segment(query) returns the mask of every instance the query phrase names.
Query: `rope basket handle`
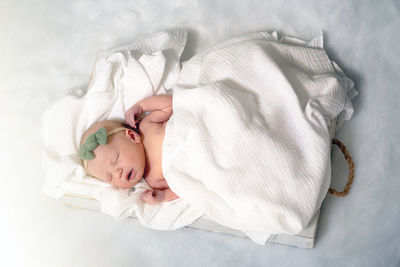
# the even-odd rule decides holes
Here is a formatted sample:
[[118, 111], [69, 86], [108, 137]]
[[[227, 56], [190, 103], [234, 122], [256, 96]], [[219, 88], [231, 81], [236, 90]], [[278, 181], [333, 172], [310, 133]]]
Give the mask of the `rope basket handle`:
[[342, 192], [338, 192], [338, 191], [332, 188], [329, 188], [328, 192], [333, 195], [340, 197], [344, 197], [348, 194], [354, 179], [354, 164], [349, 152], [345, 145], [339, 140], [335, 138], [332, 141], [332, 143], [339, 147], [343, 154], [349, 166], [349, 174], [348, 179], [343, 191]]

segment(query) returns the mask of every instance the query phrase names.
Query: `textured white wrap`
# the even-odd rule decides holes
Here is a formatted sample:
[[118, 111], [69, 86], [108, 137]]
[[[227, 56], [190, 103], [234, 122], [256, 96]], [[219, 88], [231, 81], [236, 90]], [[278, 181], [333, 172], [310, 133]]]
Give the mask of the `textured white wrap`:
[[[174, 89], [173, 114], [166, 127], [162, 159], [163, 174], [172, 190], [190, 205], [198, 208], [219, 224], [246, 232], [296, 234], [304, 229], [320, 207], [330, 185], [330, 138], [327, 124], [342, 112], [338, 119], [349, 119], [353, 111], [349, 96], [354, 95], [353, 82], [337, 71], [323, 49], [311, 45], [307, 46], [291, 45], [276, 41], [273, 35], [261, 32], [242, 36], [225, 42], [192, 58], [184, 65]], [[322, 39], [316, 38], [315, 43], [322, 43]]]

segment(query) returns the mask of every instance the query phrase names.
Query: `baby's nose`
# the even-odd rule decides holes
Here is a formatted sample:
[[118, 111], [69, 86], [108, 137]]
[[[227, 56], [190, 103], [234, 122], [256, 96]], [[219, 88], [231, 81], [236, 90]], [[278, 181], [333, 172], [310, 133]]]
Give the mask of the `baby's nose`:
[[122, 168], [116, 168], [113, 173], [113, 176], [116, 178], [121, 178], [122, 172]]

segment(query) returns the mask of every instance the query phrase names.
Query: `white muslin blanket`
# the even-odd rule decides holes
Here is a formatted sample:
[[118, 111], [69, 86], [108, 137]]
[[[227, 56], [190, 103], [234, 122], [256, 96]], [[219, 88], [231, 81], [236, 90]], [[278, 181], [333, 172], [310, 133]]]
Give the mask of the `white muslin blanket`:
[[[204, 215], [218, 223], [244, 232], [257, 243], [264, 243], [270, 234], [279, 233], [296, 234], [304, 228], [319, 208], [330, 184], [330, 143], [328, 129], [329, 121], [337, 116], [339, 125], [352, 116], [353, 108], [350, 100], [356, 93], [352, 83], [334, 63], [330, 61], [322, 47], [322, 34], [308, 43], [292, 38], [277, 38], [276, 33], [261, 32], [248, 34], [226, 41], [192, 58], [180, 69], [179, 59], [186, 42], [186, 32], [178, 30], [153, 34], [122, 47], [108, 51], [98, 59], [88, 91], [84, 96], [70, 95], [57, 102], [44, 113], [42, 130], [45, 147], [43, 162], [46, 175], [45, 192], [54, 197], [59, 197], [68, 192], [88, 194], [101, 202], [102, 211], [116, 218], [136, 216], [143, 225], [156, 229], [169, 230], [185, 226]], [[146, 205], [139, 200], [140, 193], [148, 187], [144, 181], [137, 185], [135, 191], [117, 189], [87, 176], [77, 155], [81, 135], [93, 122], [103, 119], [123, 119], [124, 111], [144, 97], [161, 93], [173, 93], [173, 114], [167, 124], [162, 151], [162, 166], [164, 175], [171, 189], [181, 197], [177, 200], [153, 206]]]
[[174, 88], [173, 103], [173, 113], [166, 127], [162, 158], [163, 173], [171, 189], [193, 207], [197, 207], [219, 224], [249, 233], [297, 234], [306, 227], [320, 207], [330, 185], [330, 139], [328, 128], [329, 122], [341, 113], [342, 119], [349, 119], [353, 111], [349, 95], [353, 93], [353, 82], [337, 71], [323, 49], [279, 43], [270, 35], [262, 32], [247, 35], [227, 41], [192, 58], [183, 67]]

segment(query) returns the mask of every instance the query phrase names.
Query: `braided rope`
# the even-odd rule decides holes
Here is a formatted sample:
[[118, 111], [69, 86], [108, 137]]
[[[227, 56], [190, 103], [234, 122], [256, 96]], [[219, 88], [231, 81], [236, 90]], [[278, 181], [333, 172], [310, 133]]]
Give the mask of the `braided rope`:
[[339, 197], [343, 197], [347, 195], [348, 194], [354, 179], [354, 164], [349, 152], [346, 147], [342, 142], [337, 139], [333, 138], [332, 143], [339, 147], [344, 155], [345, 158], [349, 166], [349, 174], [347, 183], [344, 188], [343, 192], [339, 192], [333, 188], [329, 188], [328, 192], [334, 195]]

